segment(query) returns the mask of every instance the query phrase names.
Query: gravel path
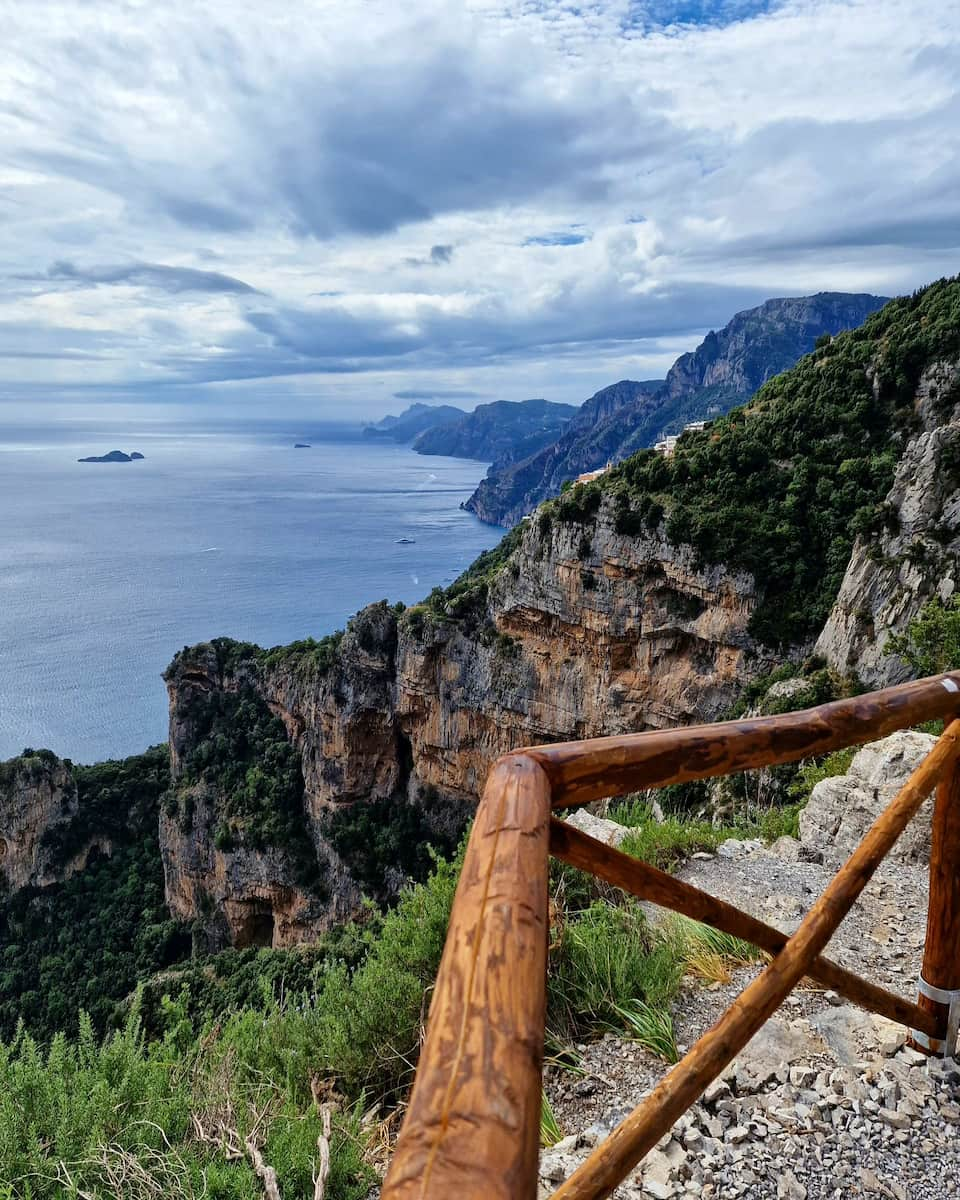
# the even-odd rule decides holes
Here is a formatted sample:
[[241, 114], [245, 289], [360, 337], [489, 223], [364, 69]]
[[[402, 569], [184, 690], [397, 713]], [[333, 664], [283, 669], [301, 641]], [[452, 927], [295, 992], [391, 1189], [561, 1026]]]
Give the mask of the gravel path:
[[[929, 1060], [905, 1047], [902, 1029], [847, 1005], [834, 995], [806, 987], [799, 989], [675, 1129], [615, 1193], [617, 1198], [702, 1196], [711, 1200], [748, 1196], [763, 1200], [839, 1200], [859, 1196], [917, 1200], [943, 1200], [960, 1194], [960, 1067], [952, 1060]], [[550, 1067], [544, 1083], [561, 1128], [571, 1136], [541, 1156], [541, 1194], [546, 1197], [662, 1076], [664, 1064], [634, 1044], [610, 1036], [582, 1048], [584, 1077]], [[829, 945], [829, 957], [909, 997], [915, 994], [925, 922], [927, 877], [922, 864], [893, 860], [883, 866]], [[783, 838], [769, 851], [754, 843], [727, 843], [716, 857], [699, 856], [678, 872], [684, 879], [790, 932], [833, 876], [836, 864], [815, 862], [799, 844]], [[674, 1006], [678, 1043], [686, 1047], [708, 1028], [760, 968], [743, 968], [725, 985], [706, 988], [690, 981]]]

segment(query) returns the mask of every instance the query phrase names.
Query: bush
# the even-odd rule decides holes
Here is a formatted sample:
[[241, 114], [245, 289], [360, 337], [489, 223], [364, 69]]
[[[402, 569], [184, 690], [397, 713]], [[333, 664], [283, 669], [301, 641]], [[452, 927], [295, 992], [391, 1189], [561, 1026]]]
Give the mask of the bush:
[[915, 619], [909, 623], [906, 633], [890, 637], [884, 647], [884, 654], [901, 656], [915, 677], [923, 677], [960, 669], [960, 597], [954, 596], [945, 602], [936, 598], [927, 603]]
[[550, 956], [548, 979], [548, 1019], [554, 1032], [574, 1037], [602, 1025], [623, 1025], [619, 1007], [638, 1000], [663, 1010], [676, 991], [680, 977], [679, 966], [668, 945], [651, 932], [638, 904], [630, 900], [619, 907], [598, 900], [563, 928]]

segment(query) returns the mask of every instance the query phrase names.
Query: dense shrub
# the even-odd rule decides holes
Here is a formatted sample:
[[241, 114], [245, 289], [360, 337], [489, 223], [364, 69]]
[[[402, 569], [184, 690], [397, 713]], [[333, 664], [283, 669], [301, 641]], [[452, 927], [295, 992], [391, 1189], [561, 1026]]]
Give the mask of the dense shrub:
[[184, 714], [195, 729], [191, 747], [186, 755], [174, 798], [182, 819], [187, 823], [194, 791], [199, 786], [210, 799], [219, 819], [217, 839], [222, 850], [241, 844], [258, 850], [270, 846], [283, 847], [292, 860], [300, 882], [317, 890], [321, 883], [315, 852], [304, 822], [303, 795], [304, 787], [299, 755], [289, 740], [282, 721], [272, 713], [261, 695], [251, 687], [241, 687], [236, 693], [219, 690], [196, 694]]
[[954, 596], [945, 602], [936, 598], [927, 603], [915, 619], [910, 622], [905, 633], [891, 637], [884, 646], [885, 653], [901, 657], [917, 678], [960, 669], [960, 597]]
[[190, 941], [185, 928], [171, 920], [164, 899], [163, 875], [157, 835], [159, 800], [168, 780], [166, 747], [158, 746], [141, 756], [73, 769], [79, 796], [78, 813], [67, 827], [54, 830], [47, 838], [62, 864], [87, 845], [94, 835], [108, 839], [110, 855], [92, 851], [86, 869], [44, 889], [22, 889], [0, 904], [0, 1037], [10, 1037], [20, 1019], [35, 1036], [45, 1039], [75, 1024], [77, 1008], [85, 1008], [98, 1032], [109, 1025], [121, 1001], [135, 988], [137, 981], [189, 955]]

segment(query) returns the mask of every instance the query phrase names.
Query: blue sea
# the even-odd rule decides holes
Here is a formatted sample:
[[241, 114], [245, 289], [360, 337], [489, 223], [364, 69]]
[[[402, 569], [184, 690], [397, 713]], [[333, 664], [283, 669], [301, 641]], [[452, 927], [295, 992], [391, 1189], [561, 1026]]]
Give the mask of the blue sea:
[[[417, 455], [407, 448], [362, 438], [359, 428], [275, 423], [204, 428], [139, 421], [109, 426], [56, 424], [42, 429], [0, 427], [0, 760], [41, 745], [81, 763], [136, 753], [167, 737], [167, 701], [161, 673], [178, 648], [222, 634], [270, 646], [334, 631], [358, 608], [382, 598], [412, 603], [453, 578], [502, 535], [458, 508], [485, 472], [481, 463]], [[115, 464], [78, 463], [77, 458], [116, 449], [142, 451], [145, 460]], [[310, 442], [310, 449], [293, 449], [295, 441]]]

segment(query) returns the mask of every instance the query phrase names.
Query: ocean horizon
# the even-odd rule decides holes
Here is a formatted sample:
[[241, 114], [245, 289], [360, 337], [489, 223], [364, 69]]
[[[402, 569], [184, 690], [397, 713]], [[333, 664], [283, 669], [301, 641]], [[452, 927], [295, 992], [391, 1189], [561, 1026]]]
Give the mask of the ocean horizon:
[[[454, 578], [503, 534], [459, 508], [483, 475], [485, 463], [417, 455], [407, 447], [363, 437], [359, 426], [283, 420], [199, 425], [137, 420], [109, 424], [99, 421], [0, 426], [0, 510], [6, 515], [0, 542], [0, 760], [44, 746], [79, 763], [125, 756], [167, 739], [167, 698], [160, 674], [181, 647], [221, 635], [269, 646], [331, 633], [364, 605], [383, 599], [413, 603]], [[79, 463], [76, 459], [116, 449], [143, 452], [144, 460], [127, 463]]]

